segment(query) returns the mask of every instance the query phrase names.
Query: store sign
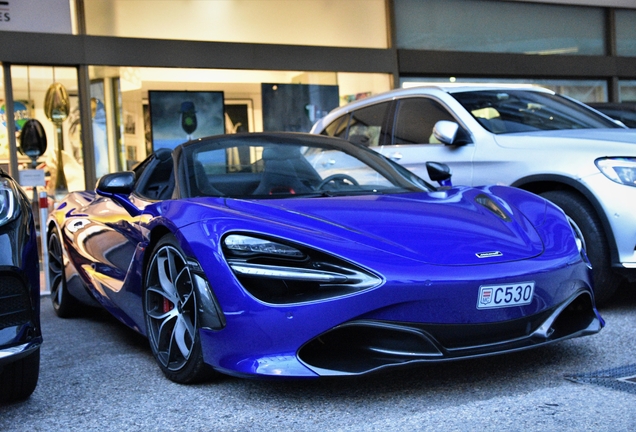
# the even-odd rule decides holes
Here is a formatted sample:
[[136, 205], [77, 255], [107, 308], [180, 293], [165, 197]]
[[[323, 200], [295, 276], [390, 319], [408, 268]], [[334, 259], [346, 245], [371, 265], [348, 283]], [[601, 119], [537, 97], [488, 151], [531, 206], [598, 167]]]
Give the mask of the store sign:
[[10, 0], [8, 1], [0, 1], [0, 31], [17, 31], [28, 32], [61, 33], [72, 34], [70, 3], [69, 0]]
[[22, 187], [31, 187], [46, 186], [45, 175], [44, 170], [32, 169], [19, 170], [19, 182]]

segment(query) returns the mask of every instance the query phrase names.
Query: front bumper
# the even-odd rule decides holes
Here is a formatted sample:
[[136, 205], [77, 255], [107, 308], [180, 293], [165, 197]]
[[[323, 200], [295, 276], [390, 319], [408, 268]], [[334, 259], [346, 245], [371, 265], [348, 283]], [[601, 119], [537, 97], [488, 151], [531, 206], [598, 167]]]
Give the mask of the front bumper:
[[34, 285], [23, 271], [14, 266], [0, 266], [0, 366], [12, 362], [28, 355], [37, 350], [42, 342], [39, 318], [39, 285]]
[[0, 366], [16, 361], [33, 353], [39, 348], [42, 343], [42, 338], [43, 337], [39, 336], [26, 343], [11, 347], [0, 348]]
[[389, 367], [422, 362], [438, 362], [459, 359], [465, 359], [528, 349], [570, 338], [594, 334], [600, 331], [604, 324], [602, 319], [594, 309], [589, 292], [581, 291], [557, 307], [529, 317], [498, 323], [475, 325], [458, 324], [454, 325], [422, 324], [360, 320], [349, 322], [335, 328], [306, 344], [298, 353], [299, 359], [309, 368], [320, 376], [362, 374]]
[[[399, 283], [392, 283], [355, 296], [302, 305], [267, 305], [249, 299], [223, 311], [227, 324], [223, 329], [200, 329], [200, 337], [205, 361], [216, 369], [230, 375], [246, 377], [279, 377], [314, 378], [321, 376], [363, 374], [386, 368], [425, 362], [437, 362], [471, 358], [523, 350], [575, 337], [590, 335], [600, 331], [604, 323], [594, 306], [592, 291], [589, 284], [589, 270], [583, 262], [541, 273], [533, 272], [537, 285], [533, 302], [526, 306], [480, 311], [475, 306], [479, 284], [491, 282], [478, 277], [474, 282], [460, 281], [409, 283], [407, 287]], [[498, 277], [511, 274], [517, 263], [507, 263], [499, 266], [471, 267], [471, 276], [476, 278], [479, 272], [492, 273], [495, 267], [501, 271]], [[513, 279], [526, 280], [523, 275]]]

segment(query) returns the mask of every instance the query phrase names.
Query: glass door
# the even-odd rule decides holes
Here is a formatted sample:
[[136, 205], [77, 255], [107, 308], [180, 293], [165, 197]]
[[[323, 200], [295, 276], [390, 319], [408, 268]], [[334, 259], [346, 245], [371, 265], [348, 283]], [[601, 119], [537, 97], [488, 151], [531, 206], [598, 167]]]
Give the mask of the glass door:
[[[75, 67], [60, 67], [11, 65], [11, 76], [18, 147], [20, 129], [27, 119], [37, 119], [43, 126], [47, 139], [47, 151], [33, 163], [26, 155], [18, 153], [18, 161], [19, 169], [27, 169], [34, 168], [44, 170], [47, 191], [50, 196], [59, 199], [68, 192], [85, 189], [82, 144], [80, 137], [80, 118], [77, 71]], [[3, 146], [0, 150], [0, 163], [4, 163], [8, 156], [7, 150]]]

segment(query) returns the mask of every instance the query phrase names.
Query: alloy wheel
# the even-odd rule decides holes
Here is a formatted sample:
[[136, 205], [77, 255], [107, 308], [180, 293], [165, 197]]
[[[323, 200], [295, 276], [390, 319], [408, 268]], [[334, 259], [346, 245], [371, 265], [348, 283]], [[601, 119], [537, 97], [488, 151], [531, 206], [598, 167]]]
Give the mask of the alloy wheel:
[[164, 245], [157, 250], [153, 256], [147, 274], [145, 297], [145, 306], [149, 340], [157, 359], [162, 366], [171, 371], [180, 370], [187, 362], [191, 355], [195, 344], [197, 324], [196, 319], [196, 297], [194, 291], [193, 279], [185, 258], [180, 251], [171, 245]]

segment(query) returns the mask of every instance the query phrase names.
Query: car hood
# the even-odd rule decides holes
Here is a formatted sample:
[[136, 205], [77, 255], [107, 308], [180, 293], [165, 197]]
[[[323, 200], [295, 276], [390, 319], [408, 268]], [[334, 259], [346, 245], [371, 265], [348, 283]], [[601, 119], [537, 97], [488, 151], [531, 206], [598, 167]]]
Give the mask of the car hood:
[[596, 142], [601, 141], [606, 142], [636, 144], [636, 129], [570, 129], [568, 130], [550, 130], [542, 131], [524, 132], [496, 135], [498, 141], [512, 141], [521, 137], [561, 139], [572, 139], [583, 144], [586, 142]]
[[[543, 250], [543, 244], [535, 229], [519, 211], [495, 196], [476, 188], [456, 188], [444, 192], [362, 196], [278, 199], [253, 201], [237, 200], [227, 200], [227, 205], [234, 210], [304, 229], [315, 230], [316, 236], [333, 235], [390, 253], [431, 264], [450, 265], [471, 265], [520, 260], [539, 255]], [[496, 203], [494, 212], [477, 201], [484, 202], [492, 207], [492, 203]]]

